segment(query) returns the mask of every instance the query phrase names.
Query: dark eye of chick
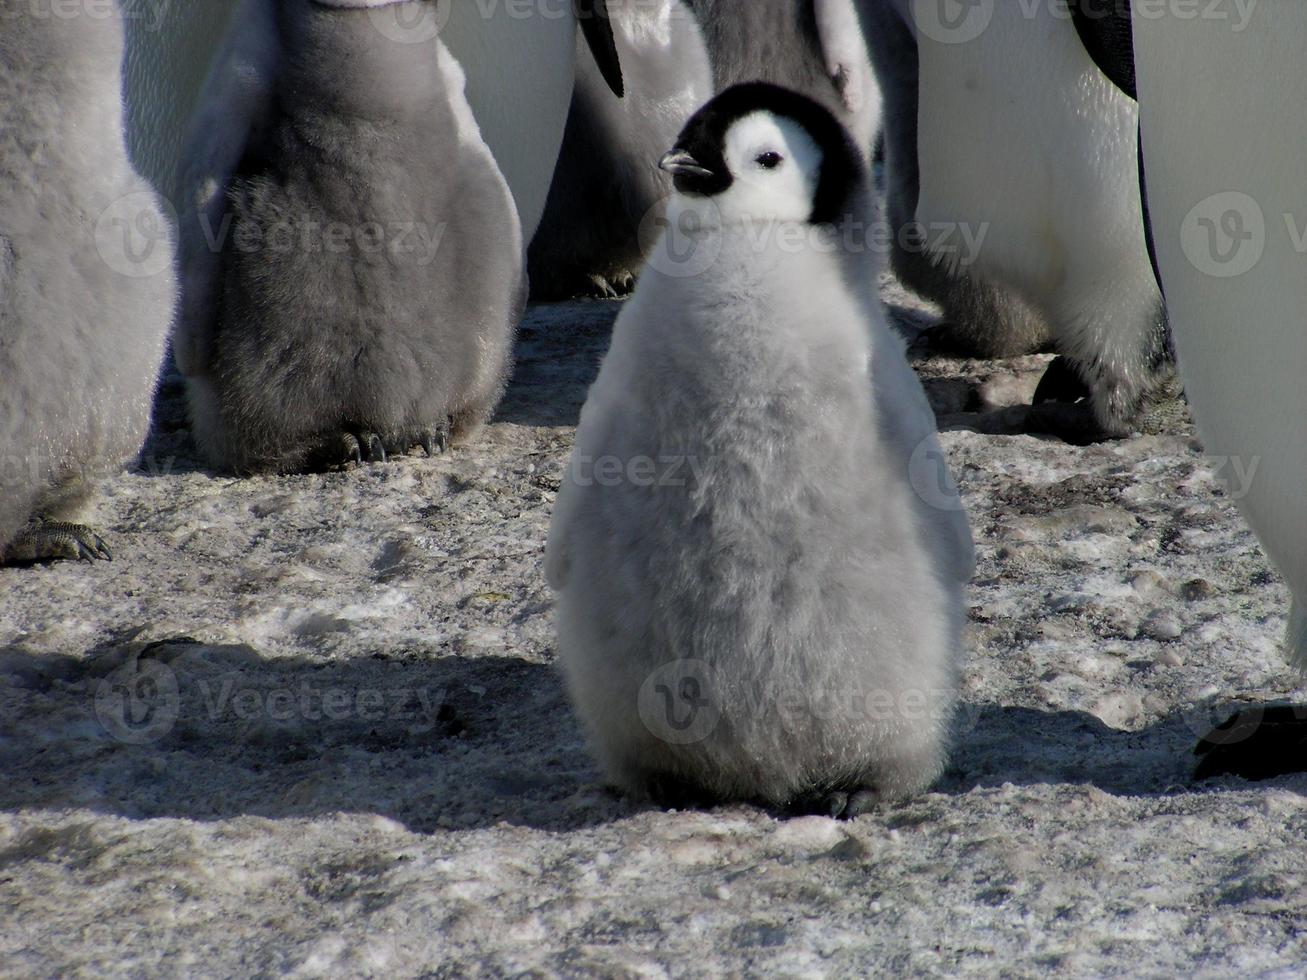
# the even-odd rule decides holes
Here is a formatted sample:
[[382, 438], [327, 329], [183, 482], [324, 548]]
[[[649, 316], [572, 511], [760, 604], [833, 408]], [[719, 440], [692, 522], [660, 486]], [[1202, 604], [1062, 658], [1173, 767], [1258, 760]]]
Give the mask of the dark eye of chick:
[[762, 167], [766, 169], [775, 169], [783, 161], [783, 157], [779, 153], [772, 151], [768, 151], [761, 154], [756, 158], [756, 162]]

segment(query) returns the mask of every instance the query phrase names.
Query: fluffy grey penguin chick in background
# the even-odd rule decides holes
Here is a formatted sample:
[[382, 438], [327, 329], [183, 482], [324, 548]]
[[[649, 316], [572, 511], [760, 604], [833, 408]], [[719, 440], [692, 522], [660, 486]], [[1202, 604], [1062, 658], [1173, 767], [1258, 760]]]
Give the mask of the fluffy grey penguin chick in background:
[[531, 293], [535, 299], [561, 299], [585, 293], [613, 296], [629, 291], [642, 263], [644, 248], [651, 244], [662, 205], [671, 190], [670, 177], [656, 167], [658, 155], [673, 141], [685, 119], [712, 95], [712, 79], [706, 48], [696, 20], [681, 0], [657, 0], [653, 2], [613, 4], [611, 22], [626, 85], [625, 98], [615, 99], [589, 48], [578, 44], [577, 78], [562, 149], [541, 225], [529, 248]]
[[[215, 466], [240, 472], [290, 472], [351, 459], [376, 461], [419, 444], [431, 454], [466, 436], [492, 412], [507, 378], [513, 332], [524, 301], [523, 252], [518, 215], [506, 183], [483, 141], [463, 94], [463, 72], [438, 38], [413, 28], [438, 7], [433, 0], [289, 0], [246, 6], [203, 98], [187, 169], [188, 199], [181, 223], [184, 302], [175, 348], [179, 366], [187, 377], [195, 437]], [[237, 103], [248, 127], [232, 135], [221, 116]]]
[[90, 528], [69, 522], [93, 492], [95, 479], [112, 473], [139, 452], [147, 433], [156, 379], [175, 302], [171, 230], [157, 197], [129, 163], [123, 133], [120, 74], [124, 30], [116, 7], [102, 7], [96, 15], [57, 16], [49, 0], [0, 0], [0, 307], [0, 560], [22, 562], [61, 558], [109, 558], [108, 548]]
[[893, 232], [890, 256], [892, 270], [903, 285], [940, 307], [943, 319], [931, 334], [932, 343], [982, 357], [999, 358], [1031, 353], [1049, 340], [1051, 329], [1043, 316], [1012, 289], [983, 279], [966, 266], [953, 266], [932, 257], [921, 234], [913, 234], [920, 188], [918, 154], [919, 70], [917, 45], [913, 30], [898, 5], [877, 0], [859, 0], [859, 11], [883, 101], [883, 145], [886, 180], [886, 217]]
[[881, 798], [921, 791], [942, 771], [962, 649], [963, 589], [974, 569], [971, 534], [936, 438], [934, 415], [877, 298], [877, 255], [848, 244], [847, 223], [865, 223], [872, 203], [862, 157], [833, 115], [811, 99], [768, 83], [731, 87], [693, 116], [663, 165], [676, 176], [669, 225], [615, 327], [612, 344], [582, 412], [574, 454], [555, 508], [546, 554], [546, 577], [557, 594], [559, 656], [573, 704], [609, 777], [632, 794], [670, 801], [754, 800], [851, 817]]
[[1070, 18], [1052, 8], [1005, 3], [976, 5], [958, 25], [939, 21], [937, 5], [900, 0], [859, 0], [888, 104], [886, 140], [891, 212], [901, 224], [915, 195], [914, 218], [927, 229], [968, 229], [984, 238], [970, 256], [927, 242], [928, 259], [941, 267], [939, 277], [918, 261], [909, 282], [953, 306], [978, 303], [971, 338], [990, 336], [990, 352], [1016, 353], [1039, 335], [1027, 313], [1033, 308], [1050, 324], [1057, 349], [1075, 369], [1059, 361], [1045, 389], [1061, 386], [1089, 393], [1099, 437], [1128, 434], [1172, 369], [1163, 305], [1147, 252], [1138, 185], [1138, 107], [1093, 64]]
[[703, 28], [718, 92], [734, 84], [763, 80], [794, 89], [826, 106], [845, 125], [859, 149], [870, 159], [881, 116], [880, 95], [853, 0], [688, 0]]

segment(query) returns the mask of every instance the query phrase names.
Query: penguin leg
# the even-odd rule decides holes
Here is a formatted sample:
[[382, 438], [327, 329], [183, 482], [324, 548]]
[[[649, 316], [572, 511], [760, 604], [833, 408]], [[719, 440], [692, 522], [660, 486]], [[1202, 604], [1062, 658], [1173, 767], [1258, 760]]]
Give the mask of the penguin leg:
[[1251, 781], [1263, 780], [1286, 774], [1307, 771], [1307, 705], [1267, 706], [1255, 705], [1236, 712], [1201, 739], [1194, 750], [1199, 759], [1194, 776], [1195, 780], [1203, 780], [1222, 775], [1235, 775]]
[[37, 521], [27, 528], [3, 551], [3, 564], [29, 564], [60, 560], [77, 560], [81, 561], [112, 560], [112, 554], [103, 540], [90, 528], [84, 525], [57, 521]]

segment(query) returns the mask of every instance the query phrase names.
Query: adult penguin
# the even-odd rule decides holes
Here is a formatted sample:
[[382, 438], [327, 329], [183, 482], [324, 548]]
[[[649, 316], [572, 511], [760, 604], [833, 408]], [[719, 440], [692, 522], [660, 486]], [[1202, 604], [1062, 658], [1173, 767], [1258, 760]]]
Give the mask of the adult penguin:
[[[574, 0], [570, 4], [541, 0], [487, 6], [462, 0], [431, 0], [430, 22], [408, 25], [407, 34], [415, 41], [429, 40], [438, 31], [467, 76], [467, 97], [479, 126], [513, 192], [527, 242], [542, 216], [561, 143], [574, 84], [578, 24], [610, 89], [619, 96], [624, 91], [606, 0]], [[159, 190], [181, 209], [178, 161], [200, 93], [223, 40], [235, 19], [257, 17], [258, 8], [277, 0], [195, 0], [162, 4], [149, 0], [130, 0], [125, 76], [129, 142], [134, 159]], [[237, 106], [227, 116], [214, 112], [208, 119], [241, 131], [247, 122]]]
[[[893, 202], [916, 195], [911, 244], [946, 277], [962, 270], [971, 281], [1010, 290], [1048, 319], [1056, 344], [1076, 370], [1055, 372], [1077, 396], [1090, 391], [1097, 436], [1128, 434], [1170, 365], [1161, 298], [1147, 256], [1137, 186], [1137, 106], [1094, 68], [1069, 20], [1053, 7], [989, 1], [965, 6], [957, 18], [932, 0], [859, 0], [888, 106], [886, 143], [892, 217], [902, 219]], [[1007, 323], [981, 323], [978, 329], [1007, 343]], [[1082, 440], [1085, 426], [1075, 423], [1062, 434]], [[883, 26], [897, 19], [899, 43]], [[907, 122], [916, 132], [894, 131]], [[893, 153], [905, 145], [916, 153]]]
[[[1138, 87], [1144, 179], [1156, 266], [1166, 295], [1181, 376], [1206, 451], [1217, 457], [1240, 459], [1255, 476], [1237, 503], [1294, 595], [1285, 642], [1286, 657], [1301, 670], [1307, 667], [1307, 516], [1302, 490], [1307, 483], [1307, 441], [1301, 432], [1307, 401], [1300, 374], [1307, 363], [1307, 275], [1304, 259], [1307, 129], [1300, 108], [1307, 96], [1307, 11], [1298, 4], [1263, 4], [1227, 10], [1225, 19], [1183, 17], [1166, 7], [1132, 19], [1127, 0], [1097, 0], [1077, 12], [1081, 34], [1106, 71], [1123, 85]], [[1236, 716], [1200, 743], [1199, 776], [1228, 772], [1259, 779], [1307, 767], [1307, 726], [1293, 708], [1270, 710], [1257, 706]]]

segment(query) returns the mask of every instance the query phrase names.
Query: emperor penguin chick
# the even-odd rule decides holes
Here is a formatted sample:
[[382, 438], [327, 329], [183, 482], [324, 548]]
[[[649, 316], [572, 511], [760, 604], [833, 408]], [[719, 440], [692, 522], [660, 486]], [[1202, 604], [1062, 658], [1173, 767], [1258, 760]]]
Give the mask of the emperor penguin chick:
[[421, 444], [430, 454], [467, 435], [489, 415], [502, 392], [524, 291], [521, 227], [508, 186], [480, 135], [463, 93], [463, 72], [437, 36], [414, 42], [402, 32], [431, 0], [286, 0], [261, 13], [272, 20], [269, 31], [244, 18], [237, 27], [259, 43], [228, 45], [229, 58], [247, 59], [245, 73], [214, 72], [215, 85], [262, 71], [264, 79], [246, 83], [241, 97], [256, 103], [236, 154], [201, 121], [189, 154], [187, 205], [182, 218], [184, 307], [176, 347], [178, 365], [187, 376], [195, 436], [215, 466], [240, 472], [291, 472], [335, 462], [374, 460]]
[[963, 588], [974, 567], [970, 531], [937, 444], [933, 414], [876, 297], [876, 252], [864, 241], [872, 201], [861, 154], [831, 112], [803, 95], [765, 82], [730, 87], [693, 116], [662, 164], [676, 180], [668, 228], [615, 327], [612, 345], [582, 412], [572, 463], [557, 501], [546, 553], [546, 576], [556, 593], [560, 661], [576, 709], [611, 780], [638, 796], [703, 800], [755, 800], [852, 816], [877, 799], [921, 791], [941, 773], [958, 672]]
[[147, 433], [154, 390], [175, 300], [172, 233], [156, 195], [129, 163], [123, 132], [120, 74], [124, 25], [115, 5], [95, 16], [58, 16], [48, 0], [0, 0], [0, 222], [0, 562], [28, 562], [59, 558], [109, 558], [108, 548], [90, 528], [69, 522], [91, 494], [95, 479], [114, 472], [139, 452]]

